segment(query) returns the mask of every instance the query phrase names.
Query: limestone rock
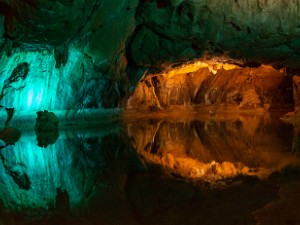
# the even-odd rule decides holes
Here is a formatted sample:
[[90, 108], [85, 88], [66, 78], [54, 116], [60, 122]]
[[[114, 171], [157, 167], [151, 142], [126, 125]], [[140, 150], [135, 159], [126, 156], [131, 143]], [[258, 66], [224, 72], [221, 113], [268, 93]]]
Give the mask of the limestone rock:
[[294, 100], [295, 110], [297, 113], [300, 109], [300, 76], [294, 76], [293, 79], [293, 86]]
[[[5, 16], [6, 34], [26, 47], [33, 49], [46, 48], [59, 45], [73, 37], [84, 26], [90, 15], [97, 1], [93, 0], [88, 2], [81, 0], [72, 1], [74, 4], [64, 4], [60, 1], [46, 1], [42, 0], [36, 1], [6, 1], [2, 1], [2, 6], [7, 8], [6, 12], [2, 12]], [[65, 3], [68, 1], [62, 1]]]
[[46, 110], [42, 111], [38, 111], [37, 113], [37, 117], [35, 126], [35, 130], [38, 131], [57, 131], [58, 129], [59, 121], [57, 117], [53, 112], [49, 112]]
[[[285, 75], [272, 67], [263, 65], [257, 68], [244, 68], [233, 65], [210, 62], [202, 67], [200, 61], [193, 64], [172, 69], [169, 71], [157, 74], [150, 74], [144, 77], [138, 85], [129, 99], [127, 104], [127, 108], [141, 110], [149, 110], [153, 107], [166, 108], [177, 105], [178, 106], [213, 106], [217, 107], [221, 105], [230, 106], [237, 106], [241, 108], [257, 108], [274, 109], [282, 106], [289, 107], [293, 107], [292, 88], [292, 78]], [[194, 64], [194, 69], [183, 69], [186, 67], [193, 67]]]
[[[266, 1], [262, 0], [246, 1], [237, 1], [225, 0], [221, 2], [218, 0], [195, 0], [191, 1], [165, 1], [164, 7], [159, 7], [159, 1], [145, 1], [141, 3], [138, 12], [138, 20], [142, 29], [137, 29], [131, 46], [132, 57], [137, 65], [157, 65], [163, 57], [169, 62], [171, 54], [173, 61], [179, 61], [186, 57], [199, 58], [203, 53], [208, 52], [213, 55], [222, 54], [237, 58], [243, 58], [250, 61], [254, 61], [262, 63], [271, 63], [293, 67], [298, 67], [297, 62], [300, 58], [299, 53], [300, 47], [299, 28], [299, 2], [295, 0], [287, 2], [283, 1]], [[190, 53], [186, 54], [188, 49], [190, 49]]]
[[88, 40], [85, 49], [84, 47], [84, 52], [91, 56], [93, 59], [95, 64], [98, 65], [104, 63], [109, 63], [114, 62], [115, 57], [118, 57], [118, 55], [126, 52], [126, 46], [128, 41], [132, 34], [135, 29], [136, 24], [135, 19], [135, 11], [138, 4], [138, 0], [121, 1], [119, 0], [103, 0], [97, 9], [94, 11], [92, 16], [87, 24], [90, 28], [90, 32], [87, 37]]
[[[39, 82], [38, 90], [34, 91], [25, 84], [25, 90], [11, 91], [9, 96], [2, 99], [6, 106], [18, 109], [31, 109], [32, 102], [40, 103], [47, 91], [47, 105], [42, 107], [50, 109], [49, 88], [49, 81], [54, 83], [59, 100], [51, 105], [54, 109], [83, 108], [87, 105], [100, 108], [103, 97], [97, 94], [104, 88], [106, 93], [111, 93], [110, 89], [117, 89], [109, 100], [103, 104], [112, 107], [121, 105], [128, 92], [129, 82], [133, 83], [140, 78], [140, 73], [135, 71], [143, 71], [148, 67], [161, 70], [165, 64], [184, 63], [196, 58], [222, 55], [241, 60], [241, 64], [254, 63], [269, 63], [277, 67], [299, 68], [300, 55], [299, 2], [294, 0], [288, 2], [257, 0], [250, 1], [214, 0], [192, 0], [188, 1], [174, 0], [170, 1], [158, 0], [145, 1], [95, 0], [89, 1], [81, 0], [17, 1], [3, 0], [0, 4], [0, 62], [1, 80], [6, 79], [18, 63], [28, 62], [34, 72], [29, 72], [26, 83], [32, 83], [33, 77]], [[185, 86], [173, 87], [171, 93], [171, 99], [166, 102], [164, 93], [158, 93], [155, 109], [171, 104], [185, 104], [202, 96], [193, 92], [201, 88], [196, 85], [191, 89]], [[90, 78], [101, 84], [93, 96], [89, 93], [84, 100], [78, 91], [82, 88], [81, 83], [87, 84]], [[207, 105], [217, 100], [218, 91], [212, 88], [205, 96]], [[269, 99], [260, 99], [260, 105], [265, 108], [271, 108], [273, 103], [268, 103]], [[228, 94], [233, 101], [241, 101], [241, 95], [234, 92]], [[264, 88], [254, 88], [260, 97]], [[27, 96], [27, 102], [17, 98], [22, 91], [21, 96]], [[73, 102], [64, 96], [76, 96]], [[50, 77], [57, 77], [60, 82], [53, 82]], [[175, 96], [179, 93], [183, 94], [180, 98]], [[53, 58], [55, 62], [55, 70], [53, 70]], [[80, 104], [74, 105], [79, 98]], [[36, 104], [33, 110], [39, 110]], [[81, 59], [84, 65], [79, 64]], [[89, 60], [89, 66], [85, 65]]]
[[41, 109], [56, 110], [65, 110], [74, 109], [75, 111], [87, 108], [97, 108], [101, 107], [101, 100], [102, 92], [106, 83], [106, 79], [95, 68], [91, 58], [83, 54], [72, 47], [69, 51], [69, 58], [65, 65], [61, 65], [60, 68], [56, 68], [57, 63], [53, 54], [50, 54], [46, 51], [40, 52], [14, 53], [8, 57], [4, 56], [0, 62], [0, 68], [4, 68], [0, 77], [0, 95], [2, 93], [0, 105], [22, 111], [37, 111]]
[[4, 32], [5, 34], [4, 19], [4, 15], [3, 17], [0, 13], [0, 47], [3, 47], [1, 46], [5, 43]]

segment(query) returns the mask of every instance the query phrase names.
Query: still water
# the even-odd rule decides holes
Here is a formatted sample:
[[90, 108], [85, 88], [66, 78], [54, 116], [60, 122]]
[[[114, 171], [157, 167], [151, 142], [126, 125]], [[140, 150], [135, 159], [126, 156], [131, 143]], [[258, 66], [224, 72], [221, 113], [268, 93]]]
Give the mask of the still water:
[[[264, 225], [273, 224], [300, 224], [300, 141], [298, 129], [271, 116], [246, 115], [202, 119], [196, 118], [187, 120], [177, 119], [140, 119], [101, 124], [92, 128], [84, 128], [77, 126], [71, 126], [54, 133], [36, 133], [31, 129], [22, 129], [20, 135], [14, 144], [2, 145], [0, 152], [0, 225], [58, 224], [141, 225], [155, 224], [174, 225], [191, 224], [196, 225], [259, 224]], [[1, 138], [7, 140], [2, 130]]]

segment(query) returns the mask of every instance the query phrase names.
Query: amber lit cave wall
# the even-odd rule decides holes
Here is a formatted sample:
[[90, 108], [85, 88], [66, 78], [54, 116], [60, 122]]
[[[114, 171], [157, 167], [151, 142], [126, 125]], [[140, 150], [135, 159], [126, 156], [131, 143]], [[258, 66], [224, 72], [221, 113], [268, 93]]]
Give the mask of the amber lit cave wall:
[[[237, 0], [128, 0], [124, 1], [118, 0], [53, 0], [49, 1], [13, 0], [0, 0], [0, 104], [21, 111], [35, 111], [44, 109], [55, 110], [72, 110], [112, 108], [125, 106], [129, 109], [140, 109], [151, 110], [162, 109], [172, 105], [200, 106], [205, 105], [229, 105], [240, 109], [249, 108], [269, 110], [282, 109], [293, 111], [294, 105], [299, 108], [298, 81], [300, 54], [300, 10], [298, 1], [260, 0], [247, 1]], [[185, 64], [191, 65], [183, 70]]]
[[158, 74], [150, 74], [144, 77], [140, 82], [127, 103], [127, 109], [136, 109], [140, 111], [154, 111], [171, 108], [173, 106], [186, 106], [187, 108], [202, 109], [209, 105], [210, 110], [214, 111], [221, 107], [224, 109], [238, 110], [248, 109], [267, 110], [293, 110], [293, 84], [292, 77], [287, 75], [282, 71], [278, 71], [271, 66], [263, 65], [256, 68], [242, 67], [231, 64], [225, 64], [221, 62], [210, 60], [212, 61], [200, 61], [192, 63], [173, 69], [172, 68]]

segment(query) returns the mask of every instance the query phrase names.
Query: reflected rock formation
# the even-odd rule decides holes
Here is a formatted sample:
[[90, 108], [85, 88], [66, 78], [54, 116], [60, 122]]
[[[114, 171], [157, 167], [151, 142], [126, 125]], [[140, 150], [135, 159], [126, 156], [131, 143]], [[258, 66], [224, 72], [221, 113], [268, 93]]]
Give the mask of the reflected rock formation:
[[38, 144], [39, 147], [46, 147], [50, 144], [54, 144], [58, 138], [59, 136], [59, 121], [57, 117], [53, 112], [49, 112], [46, 110], [42, 111], [38, 111], [37, 113], [37, 117], [36, 121], [35, 128]]
[[3, 119], [5, 119], [2, 117], [5, 117], [3, 114], [5, 113], [3, 113], [5, 110], [6, 118], [6, 119], [7, 120], [3, 121], [3, 125], [6, 126], [8, 126], [9, 122], [12, 120], [14, 113], [15, 109], [14, 111], [14, 108], [8, 108], [1, 105], [0, 106], [0, 113], [1, 111], [0, 118], [0, 122], [1, 124]]
[[[87, 200], [93, 193], [96, 183], [100, 182], [102, 189], [108, 185], [112, 185], [117, 187], [122, 186], [126, 179], [126, 171], [122, 168], [128, 168], [127, 164], [128, 160], [123, 159], [128, 156], [127, 148], [118, 146], [123, 143], [118, 135], [115, 128], [108, 128], [100, 131], [92, 130], [87, 131], [74, 129], [60, 131], [60, 138], [53, 144], [43, 149], [37, 145], [34, 131], [22, 131], [23, 134], [19, 141], [13, 146], [8, 146], [0, 151], [0, 207], [6, 210], [0, 210], [0, 216], [3, 211], [17, 215], [22, 218], [40, 218], [54, 213], [65, 214], [84, 206], [87, 204]], [[117, 160], [123, 162], [121, 169], [117, 170], [118, 166]], [[117, 175], [120, 179], [114, 179]]]
[[47, 146], [55, 143], [59, 137], [59, 133], [56, 129], [55, 131], [46, 131], [42, 132], [40, 131], [36, 131], [37, 143], [38, 141], [37, 145], [40, 147], [44, 147], [46, 148]]
[[127, 125], [128, 133], [134, 147], [147, 163], [158, 165], [171, 173], [179, 175], [186, 178], [198, 179], [210, 182], [245, 175], [257, 176], [260, 178], [267, 178], [270, 174], [283, 169], [289, 166], [300, 166], [300, 160], [293, 148], [293, 127], [272, 119], [267, 116], [252, 115], [245, 116], [242, 115], [230, 118], [222, 117], [218, 117], [205, 120], [197, 119], [188, 121], [168, 120], [141, 120]]
[[19, 129], [12, 127], [6, 127], [0, 131], [0, 143], [1, 141], [0, 149], [7, 147], [9, 145], [13, 145], [20, 139], [21, 135], [21, 133]]

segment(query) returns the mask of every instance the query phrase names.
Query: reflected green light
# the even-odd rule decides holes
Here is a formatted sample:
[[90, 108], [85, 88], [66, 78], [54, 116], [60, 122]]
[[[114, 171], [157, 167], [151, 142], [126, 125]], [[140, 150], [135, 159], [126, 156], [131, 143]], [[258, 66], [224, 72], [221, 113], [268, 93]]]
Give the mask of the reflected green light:
[[60, 191], [68, 195], [68, 203], [71, 209], [81, 205], [88, 194], [92, 192], [96, 176], [106, 170], [106, 166], [112, 164], [106, 160], [101, 147], [102, 139], [107, 136], [118, 131], [115, 127], [102, 130], [93, 130], [89, 131], [83, 130], [70, 130], [62, 131], [60, 136], [55, 142], [50, 144], [46, 147], [39, 147], [37, 134], [33, 131], [23, 130], [20, 139], [12, 145], [9, 145], [0, 150], [0, 202], [6, 209], [17, 212], [22, 212], [30, 214], [35, 213], [32, 209], [38, 209], [50, 213], [53, 208], [58, 207], [57, 199]]

